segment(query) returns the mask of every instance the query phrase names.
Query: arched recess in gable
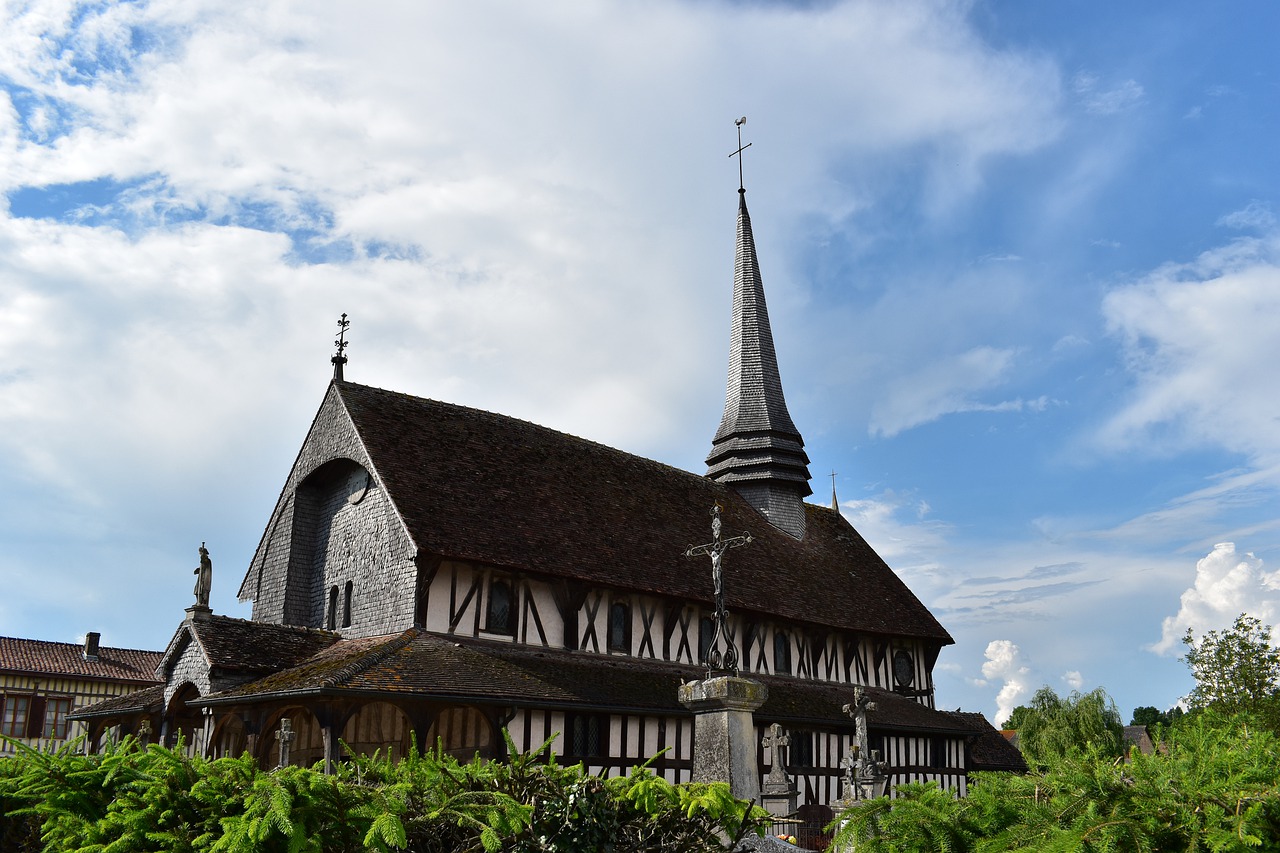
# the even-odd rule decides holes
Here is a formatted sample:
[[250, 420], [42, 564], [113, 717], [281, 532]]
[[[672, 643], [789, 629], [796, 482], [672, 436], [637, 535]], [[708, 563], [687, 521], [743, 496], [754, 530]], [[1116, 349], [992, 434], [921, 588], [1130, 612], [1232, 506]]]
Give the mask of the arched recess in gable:
[[339, 457], [320, 466], [301, 482], [295, 492], [284, 613], [285, 623], [336, 630], [350, 625], [359, 616], [362, 579], [369, 576], [369, 570], [388, 554], [386, 503], [371, 474], [355, 460]]

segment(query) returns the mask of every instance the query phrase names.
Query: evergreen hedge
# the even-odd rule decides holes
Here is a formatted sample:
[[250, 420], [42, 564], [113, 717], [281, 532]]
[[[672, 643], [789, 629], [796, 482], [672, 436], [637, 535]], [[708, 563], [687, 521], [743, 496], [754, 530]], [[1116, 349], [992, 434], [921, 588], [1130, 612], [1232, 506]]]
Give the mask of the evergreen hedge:
[[463, 764], [439, 749], [393, 762], [379, 756], [354, 758], [329, 776], [314, 768], [290, 767], [264, 773], [251, 756], [208, 760], [154, 744], [144, 748], [130, 737], [94, 755], [82, 755], [76, 743], [45, 753], [10, 741], [19, 752], [0, 761], [0, 853], [143, 853], [345, 853], [357, 851], [568, 853], [657, 850], [693, 853], [728, 850], [748, 832], [763, 832], [765, 812], [733, 798], [724, 784], [671, 784], [642, 765], [624, 777], [604, 779], [587, 774], [581, 765], [561, 766], [550, 755], [549, 744], [505, 762], [477, 759]]

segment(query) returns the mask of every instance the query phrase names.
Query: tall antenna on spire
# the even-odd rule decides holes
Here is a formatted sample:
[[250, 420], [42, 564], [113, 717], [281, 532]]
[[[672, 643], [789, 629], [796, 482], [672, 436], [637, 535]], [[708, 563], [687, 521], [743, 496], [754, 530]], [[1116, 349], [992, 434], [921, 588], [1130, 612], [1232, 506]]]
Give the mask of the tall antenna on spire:
[[345, 333], [351, 324], [344, 312], [338, 322], [339, 332], [339, 338], [335, 341], [336, 353], [331, 359], [334, 369], [334, 381], [344, 382], [343, 367], [349, 359], [343, 354], [348, 344], [345, 340]]
[[745, 124], [747, 119], [744, 116], [734, 121], [737, 128], [739, 146], [737, 150], [728, 156], [737, 156], [739, 160], [740, 184], [739, 193], [745, 193], [745, 188], [743, 178], [742, 153], [747, 147], [751, 147], [752, 143], [748, 142], [745, 146], [742, 144], [741, 127]]

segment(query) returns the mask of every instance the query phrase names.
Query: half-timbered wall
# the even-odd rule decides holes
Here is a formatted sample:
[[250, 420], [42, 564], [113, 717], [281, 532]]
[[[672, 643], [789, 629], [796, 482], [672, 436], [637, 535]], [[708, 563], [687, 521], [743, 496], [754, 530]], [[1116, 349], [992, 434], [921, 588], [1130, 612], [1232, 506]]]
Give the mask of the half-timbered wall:
[[[517, 712], [508, 725], [508, 731], [517, 749], [522, 752], [537, 748], [554, 736], [550, 749], [562, 762], [583, 763], [588, 772], [610, 776], [622, 775], [661, 752], [667, 750], [651, 767], [673, 783], [691, 781], [693, 746], [693, 719], [653, 716], [579, 713], [556, 710], [524, 709]], [[575, 751], [574, 727], [590, 721], [593, 716], [599, 723], [598, 749]]]
[[[456, 561], [444, 561], [437, 567], [418, 607], [428, 631], [596, 653], [696, 664], [707, 641], [709, 614], [702, 608], [653, 596], [599, 587], [570, 590], [565, 584]], [[904, 690], [918, 701], [933, 708], [929, 650], [923, 642], [854, 634], [783, 623], [766, 617], [731, 615], [729, 627], [745, 673], [789, 675], [799, 678]], [[895, 654], [906, 652], [906, 669], [895, 674]]]
[[[56, 676], [34, 676], [19, 674], [0, 674], [0, 720], [6, 720], [12, 725], [12, 732], [4, 732], [26, 745], [39, 748], [59, 745], [84, 733], [83, 723], [65, 721], [65, 714], [104, 700], [136, 691], [143, 685], [120, 682]], [[17, 749], [12, 743], [0, 740], [0, 754], [12, 753]]]

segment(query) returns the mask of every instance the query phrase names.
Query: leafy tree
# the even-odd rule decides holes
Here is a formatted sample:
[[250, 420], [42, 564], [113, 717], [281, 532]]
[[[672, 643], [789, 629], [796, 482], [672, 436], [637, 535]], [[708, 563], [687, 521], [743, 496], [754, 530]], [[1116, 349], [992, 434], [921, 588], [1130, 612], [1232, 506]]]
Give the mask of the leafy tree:
[[1154, 706], [1143, 706], [1135, 708], [1129, 725], [1139, 725], [1152, 728], [1158, 725], [1167, 726], [1173, 724], [1172, 711], [1161, 712]]
[[1192, 630], [1188, 629], [1182, 640], [1188, 649], [1183, 659], [1191, 670], [1197, 684], [1186, 700], [1193, 709], [1211, 708], [1223, 714], [1249, 713], [1274, 729], [1280, 728], [1280, 651], [1271, 642], [1272, 627], [1243, 612], [1235, 620], [1231, 628], [1219, 631], [1211, 630], [1197, 640]]
[[976, 773], [966, 798], [958, 799], [930, 784], [899, 785], [895, 801], [884, 798], [853, 807], [837, 817], [835, 844], [864, 853], [920, 853], [945, 850], [954, 853], [997, 853], [1001, 851], [1210, 851], [1236, 853], [1252, 850], [1280, 850], [1280, 740], [1270, 732], [1256, 730], [1245, 717], [1223, 717], [1211, 711], [1194, 716], [1170, 731], [1164, 750], [1148, 756], [1134, 750], [1124, 763], [1094, 746], [1051, 758], [1046, 765], [1028, 774]]
[[1020, 706], [1010, 718], [1010, 723], [1015, 723], [1019, 736], [1019, 748], [1030, 761], [1042, 762], [1093, 746], [1104, 754], [1120, 755], [1123, 730], [1122, 720], [1114, 702], [1101, 687], [1086, 693], [1072, 692], [1068, 697], [1059, 697], [1052, 688], [1045, 686], [1035, 692], [1028, 706]]

